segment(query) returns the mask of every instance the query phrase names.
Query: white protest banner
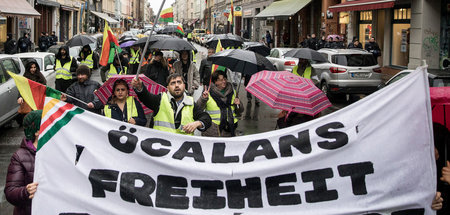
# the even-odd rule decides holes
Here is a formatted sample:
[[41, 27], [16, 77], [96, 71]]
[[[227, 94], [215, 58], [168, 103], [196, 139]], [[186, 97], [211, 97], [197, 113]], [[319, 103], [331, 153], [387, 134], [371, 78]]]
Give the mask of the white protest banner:
[[399, 81], [337, 112], [297, 126], [265, 133], [231, 138], [211, 138], [171, 134], [112, 120], [80, 109], [59, 101], [47, 99], [42, 122], [35, 168], [35, 180], [39, 185], [32, 204], [33, 215], [64, 214], [219, 214], [375, 214], [434, 214], [430, 206], [436, 190], [436, 177], [431, 122], [431, 111], [426, 73], [422, 68]]

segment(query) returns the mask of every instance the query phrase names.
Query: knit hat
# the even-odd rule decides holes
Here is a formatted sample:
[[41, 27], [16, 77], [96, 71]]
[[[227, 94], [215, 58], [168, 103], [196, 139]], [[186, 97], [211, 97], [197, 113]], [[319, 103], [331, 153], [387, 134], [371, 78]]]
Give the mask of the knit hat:
[[77, 68], [76, 73], [77, 75], [82, 74], [84, 74], [88, 76], [89, 78], [91, 74], [90, 68], [86, 65], [81, 65]]
[[154, 54], [154, 56], [163, 56], [163, 52], [159, 51], [155, 51]]
[[25, 116], [23, 122], [24, 132], [27, 140], [35, 141], [35, 133], [39, 131], [40, 127], [41, 120], [42, 110], [35, 110], [37, 111], [32, 111]]

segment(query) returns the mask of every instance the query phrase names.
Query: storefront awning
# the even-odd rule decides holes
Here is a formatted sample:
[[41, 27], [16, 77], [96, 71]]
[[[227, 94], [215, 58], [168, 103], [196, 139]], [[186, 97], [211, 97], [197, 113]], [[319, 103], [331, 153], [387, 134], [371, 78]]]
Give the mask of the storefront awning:
[[36, 18], [40, 18], [41, 14], [36, 11], [27, 1], [23, 0], [16, 0], [12, 2], [11, 0], [0, 0], [0, 14], [1, 16], [12, 17], [19, 17]]
[[105, 20], [106, 21], [110, 23], [108, 24], [116, 24], [120, 22], [108, 16], [107, 14], [99, 12], [93, 11], [89, 11], [98, 17]]
[[39, 4], [47, 6], [56, 7], [60, 7], [60, 3], [59, 3], [55, 1], [49, 0], [37, 0], [37, 2], [36, 0], [37, 4]]
[[349, 1], [329, 7], [330, 12], [354, 11], [377, 10], [378, 9], [390, 8], [394, 7], [395, 1], [396, 0], [356, 0], [354, 1]]
[[256, 19], [286, 19], [292, 16], [303, 8], [311, 2], [313, 0], [281, 0], [283, 1], [278, 1], [274, 2], [271, 4], [265, 9], [255, 16]]

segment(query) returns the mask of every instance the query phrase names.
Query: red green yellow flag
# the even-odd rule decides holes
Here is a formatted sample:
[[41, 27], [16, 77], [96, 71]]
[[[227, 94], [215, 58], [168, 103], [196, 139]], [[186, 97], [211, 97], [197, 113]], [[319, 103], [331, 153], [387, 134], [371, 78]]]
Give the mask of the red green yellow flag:
[[46, 86], [34, 81], [28, 79], [22, 76], [13, 73], [8, 71], [8, 74], [13, 78], [21, 96], [30, 107], [34, 110], [38, 110], [43, 109], [45, 101], [45, 97], [50, 97], [60, 99], [61, 95], [61, 92], [54, 89]]
[[232, 26], [233, 24], [233, 19], [234, 11], [233, 0], [231, 0], [231, 8], [230, 13], [228, 17], [228, 20]]
[[185, 34], [183, 28], [181, 24], [178, 24], [176, 32], [177, 32], [183, 35]]
[[[223, 66], [218, 65], [214, 64], [213, 63], [211, 73], [213, 73], [215, 71], [219, 69], [220, 70], [226, 71], [224, 70], [227, 69]], [[224, 50], [221, 44], [221, 42], [219, 38], [216, 46], [216, 50], [215, 53], [217, 53]]]
[[174, 18], [173, 11], [173, 7], [171, 7], [166, 9], [165, 9], [161, 11], [161, 13], [159, 21], [162, 22], [173, 22], [173, 16]]
[[105, 67], [108, 63], [112, 63], [114, 59], [116, 52], [119, 53], [122, 51], [120, 47], [116, 37], [114, 35], [107, 22], [105, 22], [105, 26], [103, 36], [102, 50], [99, 64]]

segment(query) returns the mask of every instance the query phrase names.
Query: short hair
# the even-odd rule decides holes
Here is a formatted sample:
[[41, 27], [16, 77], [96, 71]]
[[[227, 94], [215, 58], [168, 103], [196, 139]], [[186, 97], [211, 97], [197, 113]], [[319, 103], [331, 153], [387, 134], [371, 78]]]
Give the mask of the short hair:
[[215, 70], [211, 76], [211, 80], [214, 84], [216, 82], [220, 75], [223, 75], [224, 78], [227, 78], [227, 75], [225, 71], [221, 70], [216, 70], [216, 72]]
[[168, 85], [172, 79], [177, 79], [175, 78], [181, 77], [181, 78], [183, 82], [183, 83], [187, 83], [186, 82], [183, 76], [184, 75], [182, 75], [178, 73], [174, 73], [170, 74], [167, 78], [166, 82], [167, 82]]

